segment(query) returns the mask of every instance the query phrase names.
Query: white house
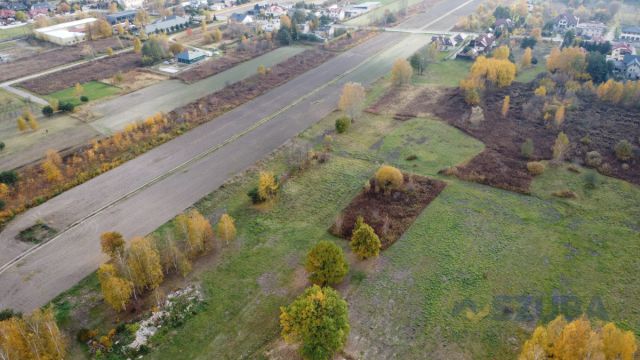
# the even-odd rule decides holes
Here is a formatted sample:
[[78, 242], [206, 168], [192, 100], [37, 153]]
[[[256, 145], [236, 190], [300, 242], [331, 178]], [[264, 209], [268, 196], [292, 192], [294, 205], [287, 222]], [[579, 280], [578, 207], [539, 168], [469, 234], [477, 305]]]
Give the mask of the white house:
[[37, 38], [51, 42], [56, 44], [65, 46], [77, 44], [78, 43], [87, 40], [85, 32], [87, 25], [97, 21], [97, 18], [86, 18], [78, 20], [59, 24], [34, 30], [34, 33]]
[[607, 61], [611, 60], [618, 61], [623, 61], [625, 55], [635, 55], [635, 48], [627, 43], [619, 43], [613, 45], [611, 52], [607, 57]]
[[626, 78], [630, 80], [640, 80], [640, 56], [636, 55], [631, 55], [627, 54], [629, 55], [625, 55], [623, 61], [626, 69], [625, 74]]
[[270, 17], [279, 17], [287, 14], [287, 10], [281, 6], [277, 5], [270, 5], [272, 6], [268, 6], [265, 10], [265, 16]]
[[555, 20], [554, 26], [554, 30], [558, 32], [564, 32], [570, 30], [574, 30], [579, 23], [579, 17], [574, 16], [573, 14], [566, 13], [558, 16]]
[[340, 7], [335, 4], [333, 4], [326, 9], [326, 15], [331, 19], [335, 21], [339, 21], [344, 20], [345, 16], [345, 12], [344, 8]]
[[142, 8], [144, 4], [144, 0], [118, 0], [118, 3], [125, 9], [138, 9]]

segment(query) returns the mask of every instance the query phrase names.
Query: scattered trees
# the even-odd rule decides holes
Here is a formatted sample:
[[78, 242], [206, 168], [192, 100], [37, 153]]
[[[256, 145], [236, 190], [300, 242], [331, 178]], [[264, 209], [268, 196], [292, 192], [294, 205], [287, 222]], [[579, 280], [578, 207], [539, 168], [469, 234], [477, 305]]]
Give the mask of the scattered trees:
[[333, 242], [327, 240], [318, 242], [307, 254], [305, 264], [305, 269], [309, 274], [309, 280], [316, 285], [324, 286], [334, 284], [341, 282], [344, 277], [348, 272], [348, 264], [346, 260], [342, 249]]
[[289, 343], [301, 343], [300, 352], [305, 359], [321, 360], [329, 359], [345, 345], [350, 329], [348, 318], [348, 308], [347, 304], [336, 291], [328, 287], [322, 288], [314, 284], [286, 308], [281, 306], [280, 323], [284, 340]]
[[412, 74], [412, 70], [411, 66], [407, 60], [403, 59], [397, 59], [394, 63], [392, 67], [391, 74], [391, 81], [394, 86], [400, 86], [408, 84], [410, 82]]
[[349, 82], [343, 86], [342, 93], [338, 103], [338, 108], [343, 111], [349, 115], [351, 119], [354, 119], [361, 114], [364, 105], [365, 95], [365, 89], [361, 84], [353, 82]]
[[66, 358], [67, 340], [56, 324], [53, 308], [49, 307], [45, 309], [36, 309], [31, 314], [22, 317], [16, 316], [0, 321], [0, 359], [40, 359], [61, 360]]
[[140, 290], [157, 288], [164, 279], [158, 251], [148, 238], [142, 237], [137, 237], [132, 239], [127, 255], [127, 264], [131, 275], [131, 279], [136, 288]]
[[116, 268], [111, 264], [105, 263], [100, 266], [98, 270], [98, 278], [100, 283], [103, 296], [105, 300], [114, 310], [119, 311], [125, 310], [133, 292], [133, 284], [131, 281], [118, 277]]
[[593, 329], [588, 319], [584, 317], [568, 322], [560, 315], [546, 326], [537, 327], [530, 339], [526, 341], [518, 359], [526, 360], [554, 358], [561, 359], [633, 359], [637, 348], [636, 338], [631, 331], [624, 331], [620, 329], [613, 323], [608, 323], [600, 328]]
[[219, 221], [217, 225], [217, 230], [218, 236], [228, 244], [228, 243], [236, 238], [236, 231], [235, 222], [233, 218], [229, 215], [225, 213], [221, 216]]
[[547, 59], [547, 63], [546, 64], [548, 71], [553, 72], [559, 71], [564, 73], [575, 79], [585, 78], [586, 62], [586, 57], [585, 52], [582, 48], [576, 47], [568, 47], [561, 50], [557, 48], [553, 48]]
[[381, 246], [380, 240], [371, 226], [365, 223], [363, 217], [358, 217], [353, 231], [350, 246], [352, 250], [360, 259], [364, 259], [378, 256]]

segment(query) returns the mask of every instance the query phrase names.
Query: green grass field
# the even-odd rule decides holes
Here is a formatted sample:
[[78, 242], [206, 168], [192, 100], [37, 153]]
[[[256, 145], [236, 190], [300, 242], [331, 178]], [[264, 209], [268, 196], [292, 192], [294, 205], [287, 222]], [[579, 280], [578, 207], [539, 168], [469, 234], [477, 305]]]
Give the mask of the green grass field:
[[32, 33], [33, 26], [34, 25], [31, 24], [23, 26], [4, 29], [0, 29], [0, 40], [3, 40], [17, 37], [29, 35]]
[[[82, 95], [87, 96], [91, 102], [99, 99], [115, 95], [120, 94], [120, 88], [96, 81], [92, 81], [82, 84], [84, 90]], [[48, 95], [47, 97], [57, 99], [61, 102], [70, 102], [77, 106], [82, 103], [79, 96], [76, 96], [75, 91], [75, 87], [71, 87]]]
[[[640, 225], [640, 188], [622, 181], [597, 175], [597, 188], [586, 190], [584, 176], [592, 170], [581, 169], [579, 174], [554, 166], [533, 182], [531, 197], [438, 175], [440, 169], [467, 161], [484, 148], [483, 144], [436, 119], [419, 118], [402, 122], [366, 113], [345, 134], [333, 135], [331, 160], [325, 164], [317, 164], [287, 181], [276, 204], [269, 211], [252, 208], [246, 193], [256, 182], [256, 170], [203, 198], [195, 207], [214, 221], [225, 211], [235, 217], [239, 238], [231, 245], [225, 246], [192, 277], [200, 282], [208, 300], [203, 310], [179, 329], [164, 329], [153, 340], [154, 351], [146, 357], [162, 359], [262, 358], [279, 337], [278, 308], [292, 300], [306, 285], [302, 264], [305, 252], [319, 240], [331, 239], [350, 253], [346, 241], [332, 237], [327, 231], [335, 217], [383, 162], [412, 173], [439, 178], [449, 185], [425, 210], [399, 241], [383, 252], [379, 259], [362, 262], [350, 257], [351, 271], [339, 289], [349, 302], [352, 335], [345, 352], [362, 359], [422, 359], [429, 353], [435, 358], [474, 358], [513, 359], [538, 320], [549, 321], [558, 311], [572, 316], [587, 311], [595, 318], [606, 318], [640, 334], [640, 285], [637, 281]], [[335, 112], [300, 135], [296, 141], [318, 147], [340, 113]], [[288, 150], [284, 149], [259, 166], [281, 174], [287, 167]], [[80, 312], [94, 324], [113, 326], [102, 304]], [[90, 299], [97, 286], [94, 275], [71, 293], [77, 298]], [[73, 307], [62, 297], [56, 302], [62, 306], [61, 321], [72, 324]], [[579, 197], [570, 200], [553, 197], [552, 192], [566, 189], [574, 190]], [[371, 89], [378, 96], [384, 87], [379, 82]], [[171, 225], [166, 225], [156, 232], [161, 235]], [[417, 155], [416, 161], [405, 160], [410, 155]], [[81, 359], [82, 353], [76, 348], [74, 355]]]
[[413, 84], [428, 84], [455, 87], [459, 85], [460, 80], [464, 79], [468, 74], [472, 64], [472, 62], [463, 60], [439, 60], [439, 61], [428, 65], [423, 74], [421, 75], [415, 74], [413, 77]]

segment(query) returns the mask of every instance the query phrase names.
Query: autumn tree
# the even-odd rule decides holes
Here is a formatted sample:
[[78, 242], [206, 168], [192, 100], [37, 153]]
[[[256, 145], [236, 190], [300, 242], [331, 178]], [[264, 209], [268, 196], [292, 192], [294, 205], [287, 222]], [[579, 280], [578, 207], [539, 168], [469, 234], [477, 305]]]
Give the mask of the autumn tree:
[[519, 360], [554, 359], [609, 359], [632, 360], [637, 349], [637, 345], [635, 337], [631, 331], [619, 330], [615, 324], [609, 323], [600, 328], [592, 328], [591, 324], [585, 316], [569, 322], [561, 315], [545, 326], [537, 327], [530, 339], [526, 341], [519, 356]]
[[47, 308], [34, 310], [31, 314], [21, 317], [15, 316], [0, 322], [0, 359], [5, 359], [9, 360], [34, 359], [61, 360], [66, 358], [67, 340], [56, 324], [54, 312], [52, 306]]
[[266, 67], [264, 65], [260, 64], [257, 69], [257, 73], [262, 76], [264, 76], [265, 75], [267, 71], [266, 72]]
[[313, 283], [317, 285], [323, 286], [335, 284], [341, 282], [344, 277], [348, 272], [349, 267], [342, 249], [333, 242], [324, 240], [315, 245], [306, 255], [305, 269], [309, 275], [309, 280]]
[[26, 122], [31, 130], [36, 130], [39, 128], [39, 124], [34, 114], [27, 108], [25, 108], [22, 114], [22, 117]]
[[112, 36], [113, 34], [113, 30], [109, 22], [108, 22], [104, 19], [98, 19], [96, 23], [97, 25], [97, 31], [100, 37], [107, 38]]
[[381, 247], [381, 243], [379, 237], [375, 233], [372, 227], [365, 223], [362, 217], [358, 217], [351, 237], [350, 246], [353, 252], [361, 259], [378, 256]]
[[411, 78], [413, 72], [411, 66], [407, 60], [403, 59], [397, 59], [394, 63], [392, 67], [391, 74], [391, 81], [393, 85], [398, 86], [406, 85], [410, 82]]
[[531, 66], [532, 62], [532, 49], [530, 48], [526, 48], [521, 59], [521, 60], [520, 64], [523, 69], [525, 68], [529, 68]]
[[394, 189], [399, 189], [403, 186], [404, 180], [402, 172], [398, 169], [394, 167], [387, 165], [382, 165], [376, 172], [374, 176], [377, 185], [382, 191], [386, 191]]
[[510, 96], [508, 95], [504, 97], [504, 98], [501, 111], [502, 116], [506, 118], [507, 115], [509, 110], [510, 104]]
[[227, 244], [236, 237], [236, 229], [235, 225], [234, 220], [231, 216], [225, 213], [221, 216], [219, 221], [217, 225], [217, 233], [220, 238], [224, 240]]
[[213, 30], [212, 35], [213, 33], [213, 38], [216, 43], [218, 43], [222, 40], [223, 36], [223, 34], [219, 27], [217, 27]]
[[273, 173], [265, 171], [259, 173], [258, 191], [258, 195], [262, 201], [266, 201], [274, 199], [277, 194], [279, 187], [276, 179]]
[[338, 105], [339, 110], [343, 111], [349, 115], [351, 119], [354, 119], [361, 114], [364, 105], [365, 95], [365, 89], [361, 84], [353, 82], [349, 82], [343, 86], [342, 93], [339, 100]]
[[214, 237], [212, 225], [198, 210], [194, 209], [185, 215], [186, 219], [186, 230], [187, 246], [190, 257], [194, 257], [203, 253], [212, 247], [213, 237]]
[[537, 96], [541, 97], [545, 97], [547, 93], [547, 91], [546, 87], [542, 86], [539, 86], [539, 87], [535, 89], [534, 94]]
[[280, 23], [281, 27], [288, 28], [286, 29], [291, 29], [292, 23], [291, 24], [291, 19], [286, 15], [282, 15], [280, 18]]
[[125, 241], [123, 237], [120, 233], [116, 232], [106, 232], [100, 235], [100, 240], [102, 252], [109, 256], [111, 259], [116, 259], [124, 255], [125, 247]]
[[61, 181], [63, 177], [60, 167], [62, 166], [62, 161], [58, 153], [53, 150], [48, 150], [45, 157], [45, 160], [42, 162], [41, 167], [46, 177], [49, 182], [54, 183]]
[[565, 116], [565, 107], [564, 105], [560, 105], [557, 109], [554, 117], [555, 124], [558, 128], [564, 122]]
[[24, 132], [28, 130], [28, 128], [29, 128], [27, 123], [23, 117], [24, 116], [19, 116], [16, 120], [18, 129], [19, 131]]
[[101, 290], [106, 303], [110, 305], [114, 310], [119, 311], [125, 310], [128, 303], [131, 298], [133, 291], [133, 283], [130, 281], [118, 276], [118, 273], [114, 265], [105, 263], [100, 266], [98, 270], [98, 278], [101, 286]]
[[508, 46], [504, 45], [503, 45], [494, 50], [493, 54], [493, 58], [500, 60], [508, 60], [510, 54], [510, 50]]
[[570, 147], [570, 143], [568, 137], [564, 132], [560, 132], [558, 135], [552, 148], [553, 154], [553, 160], [556, 162], [562, 162], [564, 159]]
[[74, 89], [74, 94], [77, 98], [78, 97], [82, 96], [84, 92], [84, 88], [83, 87], [80, 83], [76, 83]]
[[486, 81], [499, 87], [505, 87], [510, 85], [515, 80], [516, 70], [516, 66], [508, 60], [495, 58], [487, 58], [483, 56], [479, 56], [474, 63], [471, 68], [469, 77], [472, 79], [478, 79], [482, 81]]
[[347, 340], [350, 329], [348, 315], [348, 307], [346, 301], [342, 299], [337, 291], [328, 287], [322, 288], [314, 284], [289, 305], [280, 309], [280, 323], [282, 330], [281, 334], [287, 343], [300, 343], [300, 352], [303, 358], [316, 360], [331, 359], [336, 352], [343, 348]]
[[142, 49], [142, 44], [141, 40], [137, 37], [135, 37], [133, 41], [133, 47], [134, 51], [136, 54], [140, 54]]
[[136, 237], [131, 240], [130, 246], [126, 254], [127, 265], [131, 275], [131, 279], [136, 288], [141, 290], [146, 288], [151, 289], [157, 288], [163, 280], [164, 276], [162, 270], [159, 255], [155, 247], [148, 238], [140, 237]]
[[617, 158], [622, 161], [626, 161], [632, 158], [633, 156], [633, 147], [629, 141], [625, 139], [621, 140], [615, 145], [614, 150]]
[[568, 47], [561, 50], [557, 48], [553, 48], [549, 56], [548, 56], [546, 65], [548, 70], [551, 72], [555, 72], [560, 71], [574, 78], [581, 78], [585, 77], [585, 72], [587, 63], [584, 49], [577, 47]]

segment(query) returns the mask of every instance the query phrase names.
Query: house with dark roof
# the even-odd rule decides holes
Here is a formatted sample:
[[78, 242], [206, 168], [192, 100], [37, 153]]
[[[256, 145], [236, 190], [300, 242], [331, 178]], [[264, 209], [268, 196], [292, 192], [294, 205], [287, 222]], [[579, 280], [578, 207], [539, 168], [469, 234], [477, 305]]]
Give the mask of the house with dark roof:
[[254, 21], [252, 16], [245, 13], [234, 13], [230, 16], [229, 20], [232, 22], [246, 25], [251, 23]]
[[491, 33], [479, 35], [476, 39], [472, 40], [471, 45], [477, 54], [481, 54], [487, 52], [489, 52], [494, 45], [495, 40], [495, 36]]
[[625, 75], [626, 79], [633, 80], [640, 80], [640, 55], [634, 55], [628, 54], [624, 56], [623, 62], [625, 67]]
[[640, 41], [640, 26], [622, 26], [621, 30], [620, 39], [620, 40], [629, 41]]
[[565, 32], [569, 30], [574, 30], [579, 23], [579, 17], [569, 13], [565, 13], [556, 17], [554, 21], [554, 30], [557, 32]]
[[494, 30], [498, 30], [502, 31], [511, 29], [513, 26], [513, 21], [510, 19], [497, 19], [494, 23]]
[[439, 51], [449, 51], [456, 47], [458, 44], [454, 37], [442, 35], [432, 36], [432, 42], [435, 43]]

